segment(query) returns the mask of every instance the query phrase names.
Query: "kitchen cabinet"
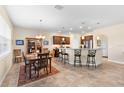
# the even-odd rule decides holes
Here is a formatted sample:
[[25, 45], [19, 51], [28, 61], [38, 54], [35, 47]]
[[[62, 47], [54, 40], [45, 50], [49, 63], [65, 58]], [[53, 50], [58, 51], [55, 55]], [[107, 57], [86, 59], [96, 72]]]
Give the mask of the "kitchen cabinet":
[[61, 45], [64, 40], [64, 44], [65, 44], [69, 45], [70, 43], [70, 37], [60, 36], [53, 36], [53, 44], [56, 44]]

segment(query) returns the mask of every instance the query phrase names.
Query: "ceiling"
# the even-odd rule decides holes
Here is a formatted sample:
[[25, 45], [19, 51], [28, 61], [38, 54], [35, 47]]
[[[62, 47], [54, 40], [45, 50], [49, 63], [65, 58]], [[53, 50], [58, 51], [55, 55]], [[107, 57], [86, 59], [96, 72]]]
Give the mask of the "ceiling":
[[124, 23], [124, 6], [109, 6], [87, 5], [67, 5], [57, 6], [57, 8], [54, 7], [56, 6], [50, 5], [33, 5], [31, 6], [5, 6], [12, 22], [15, 26], [27, 28], [36, 29], [42, 29], [46, 30], [50, 32], [55, 32], [59, 31], [64, 32], [83, 32], [92, 31], [95, 29], [99, 28], [116, 24]]

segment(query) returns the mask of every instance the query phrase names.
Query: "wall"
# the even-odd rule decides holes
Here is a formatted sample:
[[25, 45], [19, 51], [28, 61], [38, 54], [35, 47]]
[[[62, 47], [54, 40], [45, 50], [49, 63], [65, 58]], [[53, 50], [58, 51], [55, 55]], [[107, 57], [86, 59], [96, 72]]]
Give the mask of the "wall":
[[79, 34], [73, 33], [72, 35], [71, 33], [71, 37], [70, 42], [71, 40], [70, 44], [71, 48], [80, 48], [80, 39], [81, 35]]
[[102, 41], [102, 44], [106, 44], [102, 47], [103, 49], [103, 51], [104, 55], [108, 55], [108, 59], [109, 61], [119, 63], [124, 64], [124, 40], [123, 42], [124, 38], [124, 24], [117, 24], [119, 25], [114, 25], [112, 26], [99, 29], [96, 30], [90, 33], [91, 34], [95, 35], [94, 36], [94, 48], [98, 48], [96, 42], [96, 37], [99, 36]]
[[[5, 55], [0, 56], [0, 86], [1, 84], [4, 79], [6, 75], [10, 69], [12, 65], [12, 45], [11, 47], [11, 51], [10, 52], [5, 54]], [[0, 6], [0, 16], [3, 18], [6, 23], [8, 28], [11, 32], [10, 36], [11, 34], [11, 38], [13, 35], [12, 32], [12, 28], [13, 28], [8, 16], [7, 17], [8, 13], [7, 15], [5, 8], [4, 10], [4, 7]], [[11, 44], [12, 42], [12, 38], [11, 39]]]
[[107, 36], [108, 40], [108, 60], [111, 61], [124, 64], [124, 40], [123, 42], [124, 38], [124, 24], [117, 24], [119, 25], [114, 25], [110, 27], [107, 27], [102, 29], [98, 29], [94, 32], [99, 33], [97, 32], [101, 33], [100, 32], [106, 36]]
[[[18, 48], [23, 50], [24, 52], [26, 49], [26, 39], [24, 38], [29, 37], [35, 37], [35, 36], [40, 34], [41, 35], [45, 35], [46, 38], [44, 39], [47, 39], [49, 41], [49, 45], [44, 46], [44, 47], [49, 48], [51, 44], [51, 37], [48, 32], [47, 34], [47, 31], [43, 30], [44, 31], [40, 30], [35, 30], [26, 28], [14, 27], [14, 38], [13, 42], [14, 48]], [[24, 40], [24, 45], [16, 45], [16, 40]]]
[[42, 30], [44, 31], [40, 30], [35, 30], [23, 28], [15, 27], [14, 30], [14, 38], [13, 42], [14, 48], [19, 48], [23, 50], [26, 50], [26, 44], [22, 46], [16, 45], [15, 40], [19, 39], [24, 40], [25, 40], [26, 37], [33, 37], [39, 34], [44, 35], [45, 35], [46, 38], [45, 39], [49, 41], [49, 45], [46, 45], [42, 47], [49, 48], [51, 50], [56, 47], [61, 47], [58, 45], [53, 45], [53, 36], [56, 35], [62, 36], [60, 35], [65, 36], [69, 36], [70, 38], [70, 42], [71, 40], [70, 44], [72, 47], [70, 48], [79, 48], [80, 44], [80, 34], [77, 34], [73, 33], [70, 35], [66, 33], [58, 33], [52, 32], [54, 33], [47, 33], [49, 32]]

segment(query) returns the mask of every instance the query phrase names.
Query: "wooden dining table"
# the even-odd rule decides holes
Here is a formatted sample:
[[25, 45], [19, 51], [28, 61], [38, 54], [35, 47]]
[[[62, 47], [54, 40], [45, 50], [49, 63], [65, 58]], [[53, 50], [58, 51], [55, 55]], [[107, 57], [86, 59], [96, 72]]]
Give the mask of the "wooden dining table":
[[[40, 58], [36, 55], [38, 54], [27, 54], [26, 57], [29, 62], [30, 68], [29, 77], [31, 80], [31, 65], [40, 60]], [[51, 74], [51, 67], [52, 63], [51, 65], [52, 56], [49, 56], [48, 58], [48, 62], [50, 71]]]

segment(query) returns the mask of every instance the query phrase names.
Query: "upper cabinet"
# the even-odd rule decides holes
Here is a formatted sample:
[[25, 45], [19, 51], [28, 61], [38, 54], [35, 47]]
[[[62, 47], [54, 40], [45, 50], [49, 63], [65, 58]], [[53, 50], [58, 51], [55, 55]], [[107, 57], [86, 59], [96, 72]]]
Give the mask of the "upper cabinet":
[[85, 45], [84, 46], [84, 48], [93, 48], [93, 35], [87, 35], [89, 36], [84, 36], [83, 40], [81, 36], [80, 38], [81, 44]]
[[59, 40], [60, 42], [60, 38], [57, 36], [53, 36], [53, 44], [60, 44]]
[[70, 44], [70, 37], [60, 36], [53, 36], [53, 44], [58, 44], [59, 45], [63, 43], [64, 44]]
[[70, 44], [70, 37], [65, 37], [65, 42], [66, 44]]

